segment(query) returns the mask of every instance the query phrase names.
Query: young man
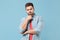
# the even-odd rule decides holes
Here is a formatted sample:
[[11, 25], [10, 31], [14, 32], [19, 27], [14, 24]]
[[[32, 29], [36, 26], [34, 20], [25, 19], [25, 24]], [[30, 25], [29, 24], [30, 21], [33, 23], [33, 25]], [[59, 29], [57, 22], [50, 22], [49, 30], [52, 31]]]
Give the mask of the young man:
[[34, 10], [34, 8], [33, 3], [26, 3], [25, 8], [27, 15], [27, 17], [22, 18], [21, 21], [19, 28], [20, 28], [20, 32], [22, 36], [21, 40], [40, 40], [40, 36], [39, 36], [43, 25], [43, 21], [41, 17], [42, 16], [39, 16], [35, 15]]

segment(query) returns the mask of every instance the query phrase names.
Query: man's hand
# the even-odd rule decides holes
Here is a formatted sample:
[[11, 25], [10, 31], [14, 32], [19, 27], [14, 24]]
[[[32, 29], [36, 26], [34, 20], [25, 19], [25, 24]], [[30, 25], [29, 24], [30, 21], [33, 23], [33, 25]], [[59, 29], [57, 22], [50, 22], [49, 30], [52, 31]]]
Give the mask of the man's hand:
[[29, 21], [33, 18], [32, 17], [31, 15], [28, 15], [26, 19], [24, 21], [22, 25], [22, 29], [24, 29], [25, 30]]
[[37, 33], [33, 30], [35, 29], [30, 29], [32, 30], [29, 30], [22, 34], [35, 34]]
[[32, 16], [30, 15], [28, 15], [26, 19], [28, 21], [32, 19]]

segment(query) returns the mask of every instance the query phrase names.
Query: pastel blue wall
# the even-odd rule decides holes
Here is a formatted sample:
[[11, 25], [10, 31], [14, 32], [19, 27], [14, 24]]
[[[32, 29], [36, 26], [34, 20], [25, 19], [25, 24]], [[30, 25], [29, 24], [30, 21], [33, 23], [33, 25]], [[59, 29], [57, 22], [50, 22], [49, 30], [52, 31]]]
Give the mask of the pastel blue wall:
[[19, 26], [18, 28], [20, 21], [21, 18], [26, 16], [27, 14], [25, 12], [25, 7], [24, 6], [26, 2], [32, 2], [34, 4], [35, 8], [35, 13], [40, 16], [44, 16], [43, 17], [45, 24], [45, 25], [41, 33], [41, 36], [42, 40], [60, 40], [60, 30], [59, 32], [60, 28], [60, 0], [0, 0], [0, 40], [20, 40], [21, 37], [18, 31]]

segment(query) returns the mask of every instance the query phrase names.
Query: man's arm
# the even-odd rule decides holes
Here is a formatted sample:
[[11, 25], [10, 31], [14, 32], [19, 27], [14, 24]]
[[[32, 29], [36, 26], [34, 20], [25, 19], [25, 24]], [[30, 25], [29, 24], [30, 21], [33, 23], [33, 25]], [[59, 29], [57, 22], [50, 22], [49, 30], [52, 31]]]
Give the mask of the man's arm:
[[[28, 20], [26, 18], [21, 26], [22, 29], [25, 30], [26, 30], [28, 22]], [[23, 30], [22, 35], [24, 32]]]
[[36, 34], [35, 30], [33, 29], [31, 29], [27, 31], [23, 34], [34, 34], [32, 35]]
[[[24, 30], [26, 30], [28, 22], [32, 19], [32, 16], [29, 15], [24, 21], [21, 25], [21, 28]], [[22, 35], [24, 32], [23, 30]]]
[[27, 26], [28, 22], [26, 18], [21, 26], [23, 30], [24, 29], [25, 30]]

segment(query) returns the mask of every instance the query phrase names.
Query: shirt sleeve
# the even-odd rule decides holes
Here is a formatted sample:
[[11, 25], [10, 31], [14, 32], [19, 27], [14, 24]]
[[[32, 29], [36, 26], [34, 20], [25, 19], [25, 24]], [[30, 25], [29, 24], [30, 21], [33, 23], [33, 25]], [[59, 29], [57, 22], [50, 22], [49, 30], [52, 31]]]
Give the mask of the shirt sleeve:
[[23, 30], [21, 26], [25, 18], [24, 18], [20, 20], [19, 31], [19, 33], [23, 33], [25, 31], [24, 28]]
[[36, 28], [34, 28], [35, 31], [38, 35], [40, 33], [43, 27], [43, 21], [42, 17], [38, 17], [38, 21], [37, 19], [38, 22], [36, 26]]

